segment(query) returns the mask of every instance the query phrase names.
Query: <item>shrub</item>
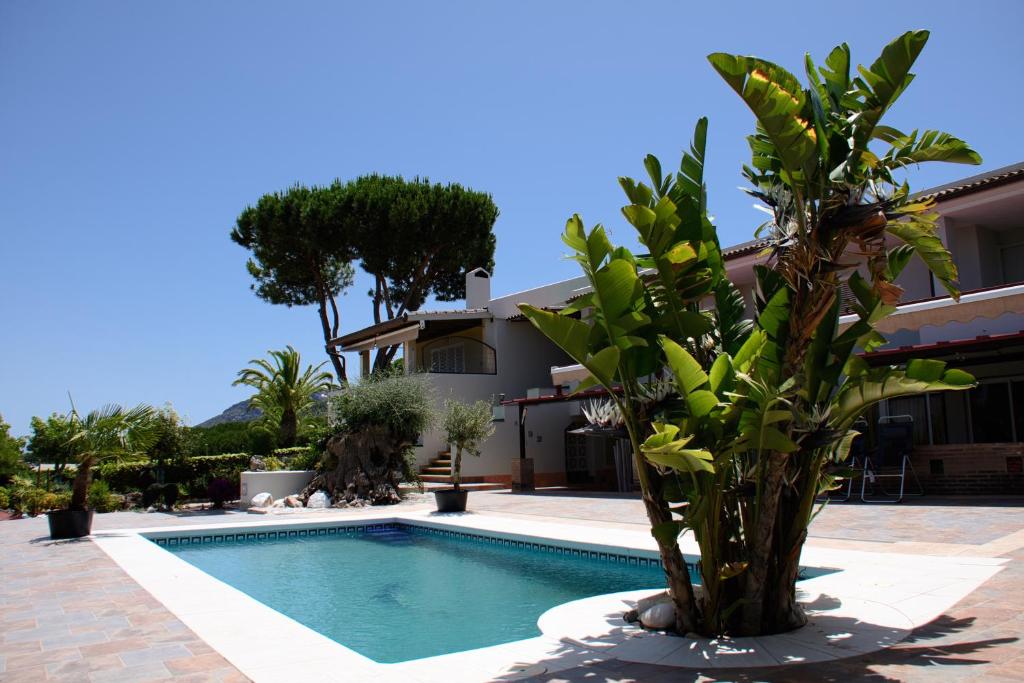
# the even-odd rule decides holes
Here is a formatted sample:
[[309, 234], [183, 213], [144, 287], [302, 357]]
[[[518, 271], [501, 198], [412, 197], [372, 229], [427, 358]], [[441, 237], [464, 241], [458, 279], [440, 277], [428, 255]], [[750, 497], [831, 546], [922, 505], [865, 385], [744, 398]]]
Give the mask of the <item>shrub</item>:
[[286, 461], [299, 456], [304, 455], [310, 451], [309, 446], [295, 446], [295, 447], [275, 449], [271, 455], [276, 458]]
[[108, 484], [104, 481], [100, 480], [95, 480], [89, 487], [87, 498], [87, 503], [89, 508], [101, 513], [112, 512], [120, 509], [121, 503], [117, 496], [112, 495]]
[[211, 480], [207, 487], [207, 494], [213, 505], [213, 507], [218, 509], [222, 508], [225, 501], [235, 498], [239, 492], [238, 486], [232, 484], [228, 479], [222, 477], [218, 477]]
[[335, 402], [341, 430], [347, 432], [357, 432], [361, 430], [383, 428], [396, 435], [415, 437], [428, 429], [436, 420], [435, 399], [426, 375], [409, 375], [393, 376], [386, 374], [374, 374], [349, 387]]
[[[222, 477], [234, 482], [238, 482], [240, 472], [248, 468], [250, 456], [245, 453], [229, 453], [213, 456], [195, 456], [180, 462], [168, 463], [164, 468], [165, 480], [180, 482], [189, 496], [205, 497], [207, 484], [212, 478]], [[108, 483], [112, 490], [124, 493], [141, 490], [146, 491], [148, 486], [155, 482], [152, 465], [148, 463], [103, 464], [99, 469], [99, 477]]]
[[318, 469], [321, 458], [321, 454], [311, 448], [306, 448], [305, 453], [294, 457], [289, 463], [289, 468], [295, 470], [314, 470]]
[[0, 510], [9, 509], [10, 507], [10, 495], [7, 489], [3, 487], [0, 487]]
[[178, 500], [180, 492], [179, 489], [178, 484], [172, 483], [163, 484], [162, 491], [163, 499], [168, 508], [173, 509]]
[[156, 483], [148, 485], [143, 493], [142, 506], [147, 509], [155, 505], [163, 494], [163, 485]]
[[264, 457], [263, 461], [267, 471], [279, 471], [285, 468], [281, 460], [273, 456], [269, 456], [265, 458]]
[[269, 455], [276, 446], [275, 434], [252, 422], [229, 422], [207, 427], [194, 427], [189, 430], [192, 443], [192, 454], [210, 454], [244, 452], [259, 455]]

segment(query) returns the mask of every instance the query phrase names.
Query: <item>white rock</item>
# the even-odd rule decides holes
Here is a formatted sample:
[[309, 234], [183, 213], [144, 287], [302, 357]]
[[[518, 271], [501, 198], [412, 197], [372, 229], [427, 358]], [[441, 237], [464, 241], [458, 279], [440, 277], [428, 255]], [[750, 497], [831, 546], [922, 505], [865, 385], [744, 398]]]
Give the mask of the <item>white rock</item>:
[[271, 507], [276, 508], [281, 508], [285, 507], [285, 499], [279, 499], [274, 501]]
[[268, 492], [261, 492], [252, 497], [249, 504], [253, 507], [268, 507], [274, 503], [273, 495]]
[[675, 626], [675, 610], [672, 603], [657, 603], [640, 614], [640, 621], [646, 628], [655, 629], [667, 629]]
[[323, 491], [317, 491], [310, 496], [307, 502], [306, 508], [314, 508], [318, 509], [323, 508], [331, 507], [331, 500], [327, 493]]
[[642, 598], [637, 601], [636, 610], [640, 615], [655, 605], [665, 603], [671, 603], [671, 597], [667, 591], [662, 591], [664, 592]]
[[300, 508], [304, 506], [298, 496], [293, 494], [288, 496], [284, 500], [284, 506], [291, 508]]

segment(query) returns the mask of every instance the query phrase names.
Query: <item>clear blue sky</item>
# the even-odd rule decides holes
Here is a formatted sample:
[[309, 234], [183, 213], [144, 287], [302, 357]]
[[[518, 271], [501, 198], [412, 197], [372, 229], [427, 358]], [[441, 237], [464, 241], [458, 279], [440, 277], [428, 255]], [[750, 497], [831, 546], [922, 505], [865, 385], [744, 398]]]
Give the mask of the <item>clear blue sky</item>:
[[[706, 63], [705, 54], [716, 50], [755, 54], [800, 70], [805, 50], [821, 59], [836, 42], [848, 41], [859, 62], [871, 62], [884, 42], [909, 28], [931, 28], [933, 38], [917, 66], [918, 78], [892, 114], [891, 125], [941, 128], [967, 139], [983, 154], [985, 170], [1024, 160], [1022, 2], [749, 3], [735, 2], [213, 2], [53, 2], [5, 0], [0, 9], [0, 413], [23, 435], [32, 415], [66, 410], [68, 390], [83, 409], [109, 402], [171, 404], [196, 424], [248, 395], [230, 383], [247, 360], [291, 342], [309, 362], [324, 360], [315, 310], [270, 306], [250, 293], [244, 251], [227, 237], [238, 212], [261, 195], [298, 182], [310, 184], [372, 172], [426, 176], [491, 192], [500, 208], [494, 293], [512, 292], [575, 274], [558, 239], [566, 217], [576, 210], [625, 241], [616, 176], [642, 174], [641, 159], [650, 151], [672, 166], [699, 116], [710, 116], [708, 176], [711, 205], [726, 245], [748, 239], [761, 217], [737, 189], [753, 119]], [[364, 279], [342, 299], [344, 331], [356, 330], [371, 320]], [[970, 167], [934, 166], [912, 176], [918, 189], [977, 172]]]

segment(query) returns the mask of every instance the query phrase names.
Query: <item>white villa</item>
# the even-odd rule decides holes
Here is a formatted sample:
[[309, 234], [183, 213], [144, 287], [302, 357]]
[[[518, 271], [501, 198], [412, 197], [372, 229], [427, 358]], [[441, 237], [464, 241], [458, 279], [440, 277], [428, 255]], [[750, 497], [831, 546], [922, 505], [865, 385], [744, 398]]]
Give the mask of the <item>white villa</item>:
[[[895, 400], [881, 405], [875, 415], [912, 415], [915, 423], [913, 465], [928, 493], [1024, 493], [1024, 174], [1024, 162], [922, 192], [918, 196], [934, 198], [940, 217], [940, 234], [958, 264], [962, 294], [959, 303], [950, 298], [916, 258], [897, 281], [905, 290], [899, 310], [878, 328], [891, 343], [864, 357], [871, 363], [897, 364], [913, 357], [937, 358], [973, 373], [981, 383], [976, 389]], [[489, 274], [479, 268], [467, 274], [466, 305], [464, 309], [413, 312], [332, 340], [341, 351], [360, 353], [362, 372], [368, 372], [371, 352], [379, 346], [402, 344], [406, 369], [431, 373], [442, 399], [452, 394], [466, 401], [487, 400], [495, 406], [496, 434], [484, 444], [482, 457], [463, 459], [463, 481], [508, 484], [524, 488], [564, 485], [613, 490], [627, 488], [610, 440], [590, 438], [572, 432], [585, 424], [580, 398], [567, 395], [585, 373], [519, 314], [516, 304], [525, 303], [556, 309], [588, 289], [582, 276], [492, 299]], [[753, 266], [764, 258], [762, 242], [753, 241], [724, 250], [729, 276], [752, 305]], [[425, 434], [417, 455], [426, 481], [446, 482], [451, 477], [442, 433]]]

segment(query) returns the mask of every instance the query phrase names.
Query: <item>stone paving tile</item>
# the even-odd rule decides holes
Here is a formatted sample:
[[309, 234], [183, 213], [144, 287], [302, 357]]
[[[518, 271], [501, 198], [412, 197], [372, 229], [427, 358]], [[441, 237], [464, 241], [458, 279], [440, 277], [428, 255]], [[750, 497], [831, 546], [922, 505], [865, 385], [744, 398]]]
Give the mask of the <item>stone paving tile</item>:
[[[699, 671], [607, 661], [536, 677], [535, 681], [784, 681], [943, 681], [955, 678], [967, 681], [1024, 681], [1024, 548], [1018, 548], [1011, 535], [1024, 528], [1024, 501], [982, 501], [967, 499], [896, 506], [831, 505], [810, 528], [811, 541], [834, 547], [858, 547], [916, 553], [980, 554], [984, 543], [1012, 560], [1008, 567], [933, 623], [916, 630], [907, 641], [873, 656], [823, 664], [745, 671]], [[248, 679], [133, 581], [91, 541], [50, 542], [44, 518], [0, 523], [0, 651], [0, 681], [15, 683], [38, 681], [132, 681], [161, 680], [242, 682]], [[620, 528], [633, 528], [646, 522], [641, 503], [633, 497], [542, 492], [532, 495], [514, 495], [503, 492], [474, 492], [472, 508], [478, 512]], [[181, 515], [118, 513], [96, 516], [96, 529], [147, 527], [252, 519], [232, 513]], [[404, 509], [426, 506], [418, 502]]]

